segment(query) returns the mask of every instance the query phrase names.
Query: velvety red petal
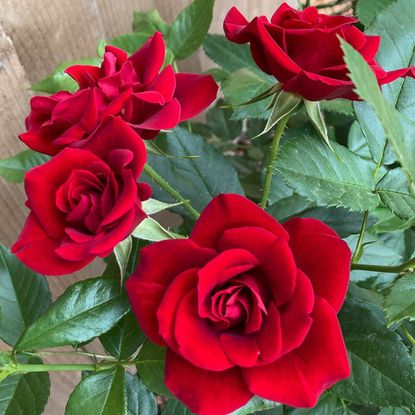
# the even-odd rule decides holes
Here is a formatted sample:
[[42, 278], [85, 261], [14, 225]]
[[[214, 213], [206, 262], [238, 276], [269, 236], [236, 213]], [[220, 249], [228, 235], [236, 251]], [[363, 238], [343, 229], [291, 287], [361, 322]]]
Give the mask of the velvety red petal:
[[176, 76], [172, 66], [168, 64], [153, 81], [148, 87], [148, 89], [156, 91], [161, 94], [164, 98], [165, 102], [170, 102], [173, 98], [174, 92], [176, 88]]
[[178, 346], [174, 336], [174, 324], [178, 307], [183, 299], [183, 297], [196, 287], [197, 283], [197, 268], [193, 268], [185, 271], [177, 275], [177, 276], [168, 287], [157, 311], [157, 315], [159, 326], [159, 333], [170, 347], [177, 351]]
[[311, 326], [312, 322], [310, 315], [314, 306], [314, 292], [311, 283], [301, 270], [298, 270], [298, 272], [295, 291], [288, 304], [280, 308], [281, 325], [283, 348], [283, 353], [286, 353], [301, 345], [305, 338]]
[[232, 7], [229, 11], [225, 17], [224, 22], [224, 29], [226, 36], [230, 41], [241, 44], [249, 41], [247, 35], [242, 31], [249, 22], [236, 7]]
[[194, 117], [203, 111], [213, 103], [217, 96], [218, 86], [211, 75], [203, 75], [182, 73], [178, 73], [176, 76], [176, 89], [174, 95], [179, 102], [181, 107], [180, 121], [184, 121]]
[[190, 238], [201, 246], [216, 248], [224, 232], [228, 229], [249, 226], [261, 227], [281, 238], [288, 239], [288, 234], [284, 229], [272, 216], [268, 214], [257, 205], [241, 195], [233, 194], [222, 194], [217, 196], [206, 206], [194, 227]]
[[306, 218], [297, 218], [287, 221], [284, 226], [290, 235], [289, 243], [294, 255], [297, 266], [302, 270], [312, 283], [315, 294], [324, 298], [329, 302], [336, 311], [339, 311], [343, 303], [348, 287], [350, 272], [351, 252], [346, 242], [341, 239], [337, 235], [333, 235], [334, 231], [323, 223], [314, 219]]
[[42, 165], [34, 168], [27, 173], [25, 177], [25, 189], [28, 199], [28, 205], [35, 214], [37, 219], [44, 228], [47, 233], [53, 237], [58, 238], [62, 237], [65, 223], [64, 216], [60, 213], [56, 207], [56, 193], [59, 187], [66, 181], [73, 170], [79, 169], [83, 169], [93, 162], [103, 163], [97, 156], [88, 151], [70, 148], [66, 148], [49, 161]]
[[335, 383], [350, 376], [350, 368], [347, 353], [335, 311], [324, 299], [317, 297], [314, 310], [312, 315], [313, 323], [307, 336], [300, 348], [294, 350], [271, 364], [241, 370], [251, 391], [258, 396], [296, 407], [313, 407], [322, 393]]
[[188, 239], [180, 240], [168, 240], [155, 243], [141, 249], [140, 262], [136, 270], [127, 281], [126, 286], [128, 295], [134, 312], [143, 330], [152, 341], [159, 344], [164, 344], [164, 341], [159, 334], [159, 330], [157, 318], [157, 310], [162, 300], [168, 285], [182, 272], [192, 268], [204, 266], [203, 265], [217, 254], [213, 251], [208, 249], [201, 248]]
[[165, 56], [165, 45], [161, 32], [157, 32], [149, 38], [139, 50], [132, 55], [129, 59], [133, 64], [136, 71], [141, 80], [145, 84], [150, 83], [158, 74], [164, 62]]
[[128, 167], [133, 171], [134, 177], [138, 178], [141, 173], [146, 161], [146, 148], [141, 138], [128, 124], [119, 117], [107, 117], [104, 121], [83, 145], [83, 148], [89, 150], [103, 159], [107, 160], [110, 153], [113, 149], [126, 149], [131, 151], [134, 157], [132, 157], [131, 162]]
[[44, 127], [39, 129], [35, 130], [28, 131], [19, 135], [20, 140], [26, 144], [30, 148], [38, 152], [49, 155], [55, 155], [62, 149], [53, 143], [56, 137], [56, 132], [52, 129], [48, 127]]
[[48, 235], [37, 220], [34, 214], [30, 213], [27, 219], [24, 227], [18, 239], [12, 248], [12, 252], [16, 255], [18, 259], [28, 267], [36, 272], [47, 275], [64, 275], [72, 273], [81, 269], [91, 262], [96, 257], [90, 256], [80, 261], [66, 261], [55, 253], [56, 250], [59, 246], [59, 241], [52, 238]]
[[254, 335], [246, 335], [229, 332], [225, 332], [220, 335], [220, 341], [225, 352], [231, 362], [235, 365], [243, 367], [253, 367], [257, 362], [260, 352]]
[[199, 415], [226, 415], [246, 404], [253, 395], [248, 389], [242, 377], [238, 368], [235, 368], [220, 372], [214, 372], [205, 370], [194, 366], [168, 349], [166, 361], [165, 382], [170, 391], [193, 412]]
[[78, 84], [80, 88], [85, 88], [95, 86], [99, 78], [102, 70], [98, 67], [89, 65], [75, 65], [69, 67], [65, 69], [65, 73], [71, 76]]

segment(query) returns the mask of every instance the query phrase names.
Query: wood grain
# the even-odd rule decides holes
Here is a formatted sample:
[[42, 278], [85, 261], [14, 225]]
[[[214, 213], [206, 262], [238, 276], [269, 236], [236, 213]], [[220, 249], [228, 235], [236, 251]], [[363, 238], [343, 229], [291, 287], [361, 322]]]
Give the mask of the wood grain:
[[[4, 0], [0, 0], [0, 158], [15, 154], [25, 149], [17, 137], [24, 129], [24, 119], [29, 109], [30, 85], [40, 80], [47, 75], [61, 62], [95, 55], [96, 47], [100, 40], [109, 38], [131, 31], [132, 14], [135, 9], [143, 11], [157, 8], [167, 21], [171, 22], [181, 9], [191, 2], [187, 0]], [[8, 184], [0, 178], [0, 242], [9, 246], [15, 241], [22, 227], [27, 211], [24, 205], [25, 197], [22, 185]], [[235, 5], [249, 17], [261, 14], [271, 15], [281, 1], [269, 0], [256, 1], [240, 0], [217, 0], [211, 32], [221, 33], [223, 19], [231, 4]], [[53, 373], [52, 378], [52, 388], [50, 400], [45, 412], [46, 415], [63, 415], [67, 398], [79, 380], [79, 374], [69, 373]], [[102, 262], [97, 261], [81, 273], [67, 277], [49, 278], [49, 282], [55, 298], [76, 279], [98, 275], [102, 268]], [[200, 50], [196, 55], [180, 64], [180, 69], [188, 71], [198, 71], [206, 69], [212, 65]], [[89, 349], [96, 352], [100, 349], [95, 342]], [[68, 357], [57, 360], [69, 362]], [[290, 4], [295, 4], [297, 0], [291, 0]]]

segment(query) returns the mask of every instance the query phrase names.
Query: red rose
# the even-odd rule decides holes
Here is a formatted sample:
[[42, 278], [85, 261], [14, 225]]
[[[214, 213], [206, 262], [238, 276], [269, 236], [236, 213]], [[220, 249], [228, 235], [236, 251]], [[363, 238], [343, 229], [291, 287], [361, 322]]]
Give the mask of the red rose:
[[351, 253], [346, 243], [330, 228], [321, 222], [313, 219], [293, 219], [282, 225], [252, 202], [239, 195], [219, 195], [207, 206], [197, 222], [189, 239], [162, 241], [142, 249], [140, 266], [127, 282], [127, 290], [132, 307], [143, 330], [152, 341], [168, 348], [165, 375], [166, 384], [175, 396], [182, 401], [194, 412], [201, 415], [224, 415], [243, 405], [254, 395], [298, 407], [313, 407], [321, 393], [336, 382], [349, 376], [350, 369], [347, 354], [336, 315], [344, 301], [349, 279]]
[[265, 73], [275, 76], [285, 91], [298, 94], [308, 100], [314, 101], [341, 98], [357, 100], [358, 96], [353, 91], [353, 84], [350, 80], [338, 37], [342, 38], [360, 52], [375, 74], [380, 85], [389, 83], [400, 77], [408, 76], [415, 77], [414, 67], [386, 72], [377, 64], [375, 57], [380, 45], [380, 36], [368, 36], [354, 26], [358, 19], [342, 16], [331, 16], [321, 13], [314, 7], [308, 7], [302, 11], [295, 10], [285, 3], [277, 9], [270, 21], [264, 16], [256, 17], [250, 23], [234, 6], [228, 13], [224, 22], [224, 29], [228, 39], [239, 44], [250, 43], [252, 55], [256, 63]]
[[144, 139], [154, 138], [162, 130], [175, 128], [179, 123], [195, 116], [208, 107], [216, 98], [218, 86], [210, 75], [205, 75], [182, 73], [175, 74], [171, 64], [162, 69], [165, 58], [165, 44], [161, 33], [156, 32], [138, 51], [128, 58], [124, 52], [112, 46], [107, 46], [101, 68], [90, 66], [72, 66], [66, 70], [78, 83], [81, 88], [98, 86], [109, 99], [114, 99], [123, 93], [130, 95], [120, 114]]
[[48, 275], [59, 275], [71, 273], [84, 267], [97, 256], [104, 257], [111, 253], [115, 245], [127, 237], [146, 216], [141, 207], [141, 201], [148, 199], [152, 190], [145, 184], [136, 182], [146, 160], [145, 146], [138, 135], [119, 118], [108, 117], [93, 134], [84, 149], [66, 148], [45, 164], [30, 170], [25, 177], [25, 189], [28, 197], [27, 205], [31, 210], [21, 234], [12, 250], [20, 260], [33, 270]]

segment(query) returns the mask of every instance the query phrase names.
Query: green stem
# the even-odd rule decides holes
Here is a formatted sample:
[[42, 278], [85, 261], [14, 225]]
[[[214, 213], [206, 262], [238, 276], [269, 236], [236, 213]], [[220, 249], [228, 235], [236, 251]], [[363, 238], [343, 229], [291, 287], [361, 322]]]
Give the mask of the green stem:
[[403, 325], [401, 325], [401, 328], [403, 332], [412, 345], [415, 346], [415, 339], [409, 332], [407, 328]]
[[183, 207], [196, 219], [199, 219], [200, 214], [197, 210], [193, 208], [189, 201], [181, 196], [180, 193], [170, 186], [156, 171], [152, 169], [152, 167], [147, 164], [144, 167], [144, 171], [161, 187], [168, 193], [177, 201], [182, 203]]
[[353, 270], [372, 271], [386, 273], [400, 273], [404, 274], [414, 272], [415, 270], [415, 258], [413, 258], [400, 265], [394, 266], [370, 265], [372, 264], [352, 264], [351, 269]]
[[281, 138], [283, 134], [285, 128], [290, 117], [290, 115], [285, 115], [280, 121], [277, 125], [272, 142], [270, 150], [270, 154], [267, 167], [266, 172], [264, 187], [262, 198], [260, 205], [264, 210], [267, 205], [271, 187], [272, 178], [274, 171], [274, 166], [276, 159], [278, 151]]
[[95, 364], [20, 364], [20, 363], [15, 366], [12, 373], [23, 373], [44, 372], [67, 371], [98, 371], [108, 369], [113, 367], [117, 364], [113, 362], [99, 362]]
[[93, 353], [78, 351], [35, 351], [33, 352], [24, 352], [25, 356], [26, 355], [43, 358], [53, 356], [76, 356], [87, 357], [95, 360], [98, 359], [104, 359], [114, 361], [118, 360], [114, 357], [106, 355], [102, 355]]
[[368, 220], [368, 211], [365, 211], [359, 236], [355, 251], [352, 258], [352, 263], [355, 263], [359, 261], [362, 255], [363, 251], [363, 242], [366, 229]]

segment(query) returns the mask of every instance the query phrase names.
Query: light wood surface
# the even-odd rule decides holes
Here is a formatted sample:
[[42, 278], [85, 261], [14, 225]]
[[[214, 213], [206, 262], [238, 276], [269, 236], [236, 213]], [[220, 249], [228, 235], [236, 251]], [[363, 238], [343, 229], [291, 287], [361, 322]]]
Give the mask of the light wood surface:
[[[16, 136], [24, 130], [24, 119], [29, 109], [30, 85], [40, 80], [47, 75], [61, 62], [93, 56], [100, 40], [105, 39], [131, 31], [132, 14], [135, 9], [143, 11], [157, 8], [167, 21], [171, 22], [181, 9], [191, 2], [188, 0], [0, 0], [0, 158], [15, 154], [25, 149]], [[27, 211], [24, 205], [25, 197], [22, 185], [10, 184], [0, 179], [0, 242], [9, 246], [15, 241], [24, 222]], [[261, 14], [270, 15], [282, 1], [276, 0], [216, 0], [215, 15], [211, 31], [221, 34], [223, 18], [230, 7], [234, 5], [249, 17]], [[52, 377], [52, 385], [51, 396], [45, 414], [50, 415], [63, 415], [67, 397], [79, 380], [79, 375], [72, 373], [55, 373]], [[97, 275], [102, 267], [101, 263], [95, 263], [76, 276], [49, 278], [49, 282], [55, 298], [64, 291], [65, 287], [78, 278]], [[196, 72], [208, 68], [211, 64], [200, 50], [196, 55], [181, 64], [182, 69]], [[295, 4], [297, 0], [292, 0], [288, 3]]]

